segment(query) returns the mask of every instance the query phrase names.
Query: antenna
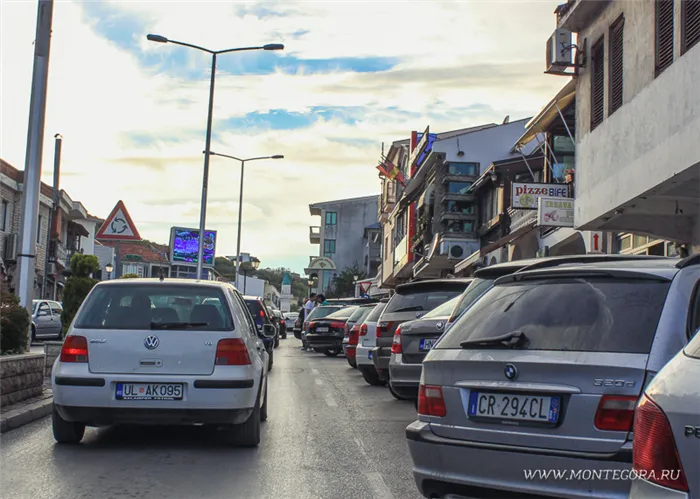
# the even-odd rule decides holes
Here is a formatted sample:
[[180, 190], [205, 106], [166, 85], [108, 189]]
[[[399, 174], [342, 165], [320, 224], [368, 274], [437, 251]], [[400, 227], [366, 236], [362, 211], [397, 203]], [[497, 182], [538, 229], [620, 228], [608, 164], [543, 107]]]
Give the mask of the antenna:
[[507, 115], [504, 119], [504, 120], [502, 124], [506, 124], [509, 123], [510, 119], [510, 115]]

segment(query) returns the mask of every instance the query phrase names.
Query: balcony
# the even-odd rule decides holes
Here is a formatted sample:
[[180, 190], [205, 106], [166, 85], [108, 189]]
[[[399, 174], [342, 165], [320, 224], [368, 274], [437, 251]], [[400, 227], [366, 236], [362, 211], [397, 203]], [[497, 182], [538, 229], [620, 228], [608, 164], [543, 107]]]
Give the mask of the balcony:
[[321, 227], [319, 226], [310, 226], [309, 237], [310, 243], [313, 244], [320, 244], [321, 240]]
[[568, 0], [567, 3], [560, 6], [556, 9], [557, 17], [557, 23], [559, 28], [565, 28], [577, 33], [581, 31], [591, 24], [602, 11], [610, 4], [612, 0], [599, 0], [595, 1], [581, 0]]
[[407, 258], [408, 252], [408, 236], [404, 236], [404, 238], [400, 242], [396, 244], [394, 251], [394, 264], [397, 265], [402, 264], [404, 259]]
[[388, 222], [389, 215], [393, 210], [398, 199], [397, 185], [395, 181], [387, 181], [384, 186], [380, 199], [378, 217], [380, 222], [384, 223]]
[[70, 255], [67, 249], [61, 242], [55, 239], [50, 242], [49, 249], [49, 261], [56, 263], [64, 268], [68, 267]]

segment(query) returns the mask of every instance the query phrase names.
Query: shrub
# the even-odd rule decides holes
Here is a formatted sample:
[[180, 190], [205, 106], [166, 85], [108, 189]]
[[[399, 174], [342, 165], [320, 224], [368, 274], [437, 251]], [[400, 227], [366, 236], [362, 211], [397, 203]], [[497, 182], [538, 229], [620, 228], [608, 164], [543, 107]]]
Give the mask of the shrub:
[[132, 273], [128, 273], [121, 276], [120, 279], [137, 278], [139, 278], [138, 274]]
[[3, 282], [0, 287], [1, 293], [0, 316], [0, 353], [4, 354], [17, 353], [23, 353], [26, 349], [28, 338], [28, 330], [30, 322], [30, 318], [29, 314], [25, 308], [19, 305], [19, 298], [9, 292], [6, 283]]
[[70, 262], [71, 274], [66, 283], [63, 296], [63, 311], [61, 317], [63, 332], [65, 334], [80, 306], [89, 292], [98, 281], [90, 276], [100, 270], [99, 262], [96, 256], [92, 255], [74, 254]]

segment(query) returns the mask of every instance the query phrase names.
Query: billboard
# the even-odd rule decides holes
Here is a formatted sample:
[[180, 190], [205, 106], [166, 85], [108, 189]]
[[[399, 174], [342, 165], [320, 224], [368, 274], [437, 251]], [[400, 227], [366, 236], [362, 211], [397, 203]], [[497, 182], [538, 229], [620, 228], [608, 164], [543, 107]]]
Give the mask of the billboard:
[[548, 197], [540, 197], [538, 200], [538, 225], [546, 227], [574, 227], [574, 199], [570, 198]]
[[525, 183], [520, 183], [512, 182], [511, 200], [512, 200], [511, 206], [515, 209], [531, 209], [536, 210], [538, 207], [538, 199], [543, 197], [556, 198], [569, 198], [569, 190], [566, 184]]
[[[198, 259], [199, 233], [199, 229], [176, 227], [172, 227], [170, 238], [170, 261], [174, 263], [178, 262], [196, 264]], [[203, 265], [214, 265], [216, 241], [216, 231], [205, 231], [204, 237], [203, 260]]]

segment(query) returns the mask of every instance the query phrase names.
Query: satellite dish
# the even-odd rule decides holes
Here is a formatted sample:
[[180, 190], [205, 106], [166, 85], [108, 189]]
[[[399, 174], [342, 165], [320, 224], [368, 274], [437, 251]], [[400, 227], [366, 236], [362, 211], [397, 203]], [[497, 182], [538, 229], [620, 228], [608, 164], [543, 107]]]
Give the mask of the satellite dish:
[[510, 117], [508, 114], [504, 119], [502, 124], [506, 124], [509, 123], [510, 119]]

